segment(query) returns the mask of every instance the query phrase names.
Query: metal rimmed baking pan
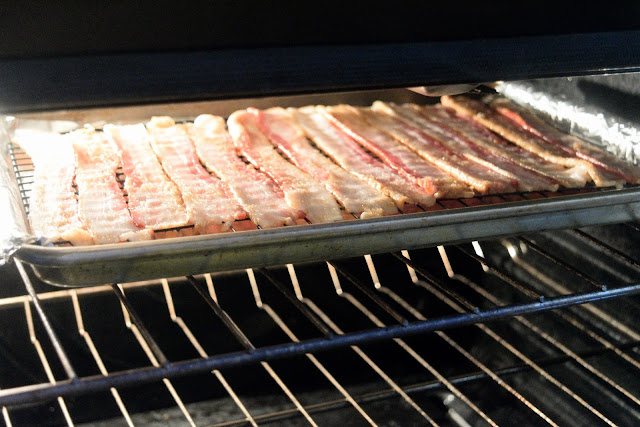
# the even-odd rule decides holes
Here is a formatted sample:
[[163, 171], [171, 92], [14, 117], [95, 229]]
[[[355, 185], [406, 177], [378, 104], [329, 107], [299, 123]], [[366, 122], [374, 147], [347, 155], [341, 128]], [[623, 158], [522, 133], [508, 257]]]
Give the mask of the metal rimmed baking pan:
[[160, 277], [167, 277], [338, 258], [419, 248], [448, 243], [558, 229], [577, 228], [592, 225], [635, 221], [640, 219], [640, 188], [625, 189], [490, 205], [343, 222], [231, 233], [87, 247], [45, 247], [27, 244], [21, 247], [14, 256], [31, 265], [38, 276], [48, 283], [64, 286], [81, 286], [138, 281]]
[[[137, 281], [158, 278], [339, 258], [425, 247], [443, 244], [539, 231], [634, 221], [640, 218], [640, 187], [633, 186], [622, 189], [600, 189], [588, 188], [581, 192], [529, 193], [478, 197], [470, 199], [439, 201], [438, 210], [363, 220], [357, 219], [329, 224], [321, 224], [239, 232], [83, 247], [41, 246], [26, 242], [14, 253], [15, 257], [32, 266], [35, 274], [48, 283], [61, 286], [77, 287]], [[204, 103], [153, 105], [94, 110], [74, 110], [17, 117], [29, 126], [72, 126], [83, 123], [118, 122], [142, 121], [153, 115], [170, 114], [179, 119], [188, 119], [205, 112], [226, 115], [237, 109], [253, 105], [262, 108], [273, 105], [296, 106], [345, 102], [357, 105], [368, 105], [376, 99], [398, 102], [431, 102], [407, 90], [383, 91], [220, 101]]]

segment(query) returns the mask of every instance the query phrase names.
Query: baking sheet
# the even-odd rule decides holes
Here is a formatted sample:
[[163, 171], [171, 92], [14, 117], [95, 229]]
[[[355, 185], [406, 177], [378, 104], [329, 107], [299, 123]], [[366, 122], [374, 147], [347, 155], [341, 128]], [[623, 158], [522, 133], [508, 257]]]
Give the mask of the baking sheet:
[[[441, 210], [370, 219], [260, 230], [83, 247], [40, 246], [26, 240], [12, 255], [33, 267], [34, 272], [44, 281], [59, 286], [76, 287], [128, 282], [203, 273], [348, 257], [426, 247], [435, 245], [548, 230], [633, 221], [640, 219], [640, 187], [630, 187], [623, 189], [587, 189], [581, 195], [573, 192], [523, 194], [500, 197], [485, 196], [461, 201], [447, 201], [440, 204]], [[98, 128], [105, 123], [130, 123], [148, 120], [151, 115], [171, 115], [178, 120], [191, 120], [198, 114], [206, 112], [226, 116], [237, 109], [249, 107], [294, 106], [347, 103], [354, 105], [369, 105], [377, 99], [400, 103], [407, 102], [430, 103], [438, 100], [424, 97], [407, 90], [388, 90], [286, 97], [155, 105], [101, 109], [60, 111], [17, 116], [17, 126], [45, 129], [68, 130], [86, 123]]]

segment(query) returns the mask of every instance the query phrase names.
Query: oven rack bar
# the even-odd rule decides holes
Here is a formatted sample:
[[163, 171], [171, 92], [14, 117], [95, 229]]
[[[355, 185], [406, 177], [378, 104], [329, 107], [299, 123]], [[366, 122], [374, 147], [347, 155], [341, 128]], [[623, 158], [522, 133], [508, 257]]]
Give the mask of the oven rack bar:
[[474, 308], [472, 312], [425, 321], [420, 321], [360, 332], [338, 335], [332, 338], [314, 339], [272, 347], [258, 348], [252, 351], [170, 363], [163, 366], [141, 368], [129, 371], [111, 373], [107, 376], [95, 376], [59, 381], [55, 384], [39, 384], [4, 390], [0, 390], [0, 406], [9, 406], [56, 398], [60, 396], [68, 396], [156, 381], [199, 372], [205, 372], [226, 367], [277, 359], [349, 346], [408, 336], [508, 318], [515, 316], [533, 313], [640, 293], [640, 284], [631, 284], [626, 286], [612, 287], [603, 291], [589, 292], [545, 299], [525, 304], [511, 305], [490, 310], [482, 310]]
[[[369, 425], [376, 425], [371, 417], [345, 388], [329, 371], [313, 353], [304, 354], [315, 367], [343, 397], [344, 401], [348, 403]], [[291, 298], [291, 294], [283, 288], [281, 283], [271, 275], [262, 270], [262, 275], [288, 299], [292, 302], [296, 309], [311, 321], [316, 329], [327, 337], [334, 336], [330, 330], [340, 333], [342, 331], [330, 322], [321, 323], [299, 300]], [[260, 290], [253, 270], [248, 269], [247, 272], [256, 306], [267, 314], [293, 342], [301, 342], [295, 334], [270, 305], [262, 301]], [[434, 425], [433, 420], [396, 384], [361, 350], [356, 347], [352, 347], [356, 354], [385, 380], [393, 392], [401, 395], [404, 400], [422, 415], [424, 419]], [[306, 414], [310, 415], [307, 408]]]
[[[498, 426], [495, 422], [454, 385], [449, 382], [440, 372], [423, 358], [411, 347], [403, 340], [399, 338], [394, 338], [393, 341], [432, 375], [442, 383], [450, 393], [461, 401], [481, 419], [491, 426]], [[370, 320], [376, 326], [382, 328], [387, 326], [352, 294], [344, 291], [341, 284], [339, 277], [335, 272], [338, 271], [333, 264], [329, 264], [332, 279], [337, 294], [348, 301]], [[402, 318], [396, 311], [392, 309], [385, 303], [376, 297], [361, 283], [357, 277], [347, 274], [345, 270], [340, 270], [341, 275], [345, 277], [348, 281], [352, 283], [379, 307], [389, 314], [392, 318], [404, 325], [408, 324], [407, 320]], [[476, 361], [467, 353], [460, 347], [456, 348], [472, 361]], [[372, 278], [377, 277], [372, 263], [369, 264]], [[441, 338], [450, 339], [441, 331], [435, 331]], [[424, 317], [417, 313], [416, 317], [422, 321], [427, 321]], [[482, 365], [477, 364], [481, 368], [487, 368]]]
[[[477, 323], [476, 326], [532, 368], [549, 382], [561, 390], [608, 425], [616, 425], [599, 411], [572, 390], [571, 386], [563, 383], [515, 348], [504, 338], [484, 323]], [[579, 356], [538, 328], [520, 315], [515, 315], [513, 319], [519, 322], [552, 345], [560, 350], [594, 375], [623, 394], [637, 405], [640, 403], [637, 398], [603, 374]], [[416, 266], [406, 259], [402, 259], [409, 268], [414, 268], [427, 281], [419, 284], [435, 294], [442, 300], [457, 311], [463, 313], [477, 308], [469, 300], [451, 291], [421, 267]], [[454, 272], [450, 276], [468, 286], [491, 303], [496, 304], [497, 298], [463, 275]], [[487, 266], [480, 260], [482, 266], [501, 276], [501, 278], [509, 283], [513, 283], [513, 279], [507, 277], [500, 271]], [[438, 247], [444, 263], [448, 263], [446, 251], [443, 247]], [[462, 251], [476, 260], [482, 257], [477, 257], [466, 251]], [[545, 300], [545, 296], [539, 296], [541, 301]], [[401, 259], [399, 255], [395, 254], [397, 258]]]
[[238, 353], [221, 356], [170, 363], [164, 366], [112, 373], [108, 376], [92, 376], [70, 380], [58, 381], [56, 385], [42, 384], [0, 390], [0, 405], [7, 406], [31, 403], [42, 400], [47, 400], [60, 396], [68, 396], [106, 390], [112, 387], [123, 387], [201, 372], [216, 370], [223, 368], [329, 350], [346, 346], [368, 343], [409, 336], [474, 324], [504, 319], [514, 316], [534, 313], [640, 293], [640, 284], [621, 287], [601, 292], [593, 292], [558, 298], [517, 306], [510, 306], [495, 310], [479, 311], [446, 319], [412, 323], [406, 326], [394, 326], [365, 332], [342, 335], [332, 339], [311, 340], [274, 347], [260, 348], [247, 353]]
[[[640, 362], [617, 350], [615, 345], [609, 340], [594, 331], [589, 319], [582, 320], [573, 314], [563, 311], [552, 311], [553, 314], [592, 338], [606, 348], [610, 349], [627, 362], [639, 369], [640, 369]], [[516, 290], [526, 296], [532, 298], [546, 298], [530, 286], [524, 285], [509, 274], [493, 267], [488, 267], [485, 263], [481, 256], [472, 253], [468, 250], [458, 246], [456, 248], [470, 257], [482, 263], [483, 266], [510, 285]], [[500, 304], [499, 299], [491, 295], [468, 279], [462, 274], [454, 272], [446, 258], [446, 253], [442, 249], [443, 261], [448, 267], [450, 277], [463, 283], [468, 286], [494, 304]], [[511, 242], [504, 242], [513, 260], [520, 266], [527, 265], [526, 262], [519, 257], [518, 251]], [[630, 339], [640, 338], [640, 336], [626, 327], [622, 327], [620, 331], [628, 333]], [[626, 255], [616, 252], [615, 255], [619, 258], [628, 262], [632, 265], [636, 265], [635, 261], [630, 260]], [[593, 305], [585, 304], [580, 307], [586, 310], [593, 309]], [[519, 238], [519, 242], [526, 245], [527, 239]], [[538, 277], [545, 277], [538, 269], [537, 271]], [[610, 322], [611, 326], [618, 326], [619, 323]], [[522, 318], [518, 318], [522, 323], [529, 322]], [[597, 288], [601, 289], [602, 287], [596, 284]], [[564, 354], [571, 355], [566, 350]], [[532, 325], [528, 328], [535, 329]], [[547, 281], [552, 280], [547, 277]], [[636, 271], [640, 272], [640, 268]]]
[[[446, 390], [445, 386], [439, 381], [435, 380], [411, 384], [402, 386], [403, 391], [409, 395], [425, 392], [433, 392]], [[306, 406], [307, 411], [312, 415], [323, 412], [341, 409], [349, 406], [349, 402], [345, 399], [336, 399], [311, 404]], [[253, 419], [260, 423], [280, 422], [299, 417], [297, 410], [293, 409], [287, 409], [281, 411], [257, 415]], [[397, 391], [387, 388], [352, 396], [354, 400], [360, 404], [364, 404], [386, 399], [392, 398]], [[446, 378], [450, 383], [456, 386], [461, 386], [465, 384], [487, 379], [489, 375], [481, 370], [476, 371]], [[515, 366], [494, 370], [493, 373], [500, 378], [506, 379], [511, 376], [535, 370], [532, 366], [524, 363]], [[570, 356], [565, 355], [536, 360], [537, 365], [545, 368], [566, 363], [572, 360]], [[598, 348], [580, 353], [581, 357], [589, 357], [601, 355], [611, 351], [605, 348]], [[247, 424], [245, 418], [231, 421], [214, 424], [211, 426], [220, 427], [228, 427]], [[619, 350], [629, 350], [640, 347], [640, 341], [627, 343], [619, 346]]]

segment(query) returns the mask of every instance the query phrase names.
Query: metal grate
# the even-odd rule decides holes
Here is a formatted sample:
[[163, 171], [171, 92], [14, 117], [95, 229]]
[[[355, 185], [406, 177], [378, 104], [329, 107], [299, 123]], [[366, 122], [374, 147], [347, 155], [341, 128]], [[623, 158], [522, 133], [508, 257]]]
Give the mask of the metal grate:
[[130, 425], [150, 421], [144, 414], [162, 414], [164, 422], [223, 425], [282, 423], [330, 424], [333, 419], [360, 424], [386, 424], [401, 416], [404, 423], [493, 425], [508, 423], [563, 425], [580, 417], [586, 423], [631, 424], [640, 417], [640, 388], [636, 380], [640, 366], [640, 333], [637, 329], [640, 302], [640, 254], [635, 244], [640, 236], [637, 224], [619, 225], [541, 234], [336, 261], [78, 289], [53, 291], [36, 280], [16, 261], [28, 294], [0, 298], [0, 316], [4, 324], [15, 323], [15, 330], [0, 340], [0, 405], [5, 423], [21, 424], [45, 413], [61, 424], [95, 421], [100, 417]]

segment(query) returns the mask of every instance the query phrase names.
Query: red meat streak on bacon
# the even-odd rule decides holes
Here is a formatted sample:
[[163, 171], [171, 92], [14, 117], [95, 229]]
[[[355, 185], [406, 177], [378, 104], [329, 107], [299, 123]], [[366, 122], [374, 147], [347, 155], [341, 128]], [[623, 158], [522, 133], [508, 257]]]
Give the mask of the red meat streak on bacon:
[[568, 169], [561, 165], [547, 161], [541, 157], [516, 145], [509, 143], [500, 137], [469, 118], [458, 115], [452, 109], [440, 105], [425, 107], [414, 105], [410, 106], [430, 119], [448, 126], [453, 130], [486, 149], [510, 159], [523, 167], [533, 170], [556, 181], [567, 188], [583, 187], [586, 183], [585, 170], [579, 166]]
[[228, 184], [236, 198], [247, 212], [253, 222], [263, 228], [271, 228], [286, 225], [295, 225], [296, 220], [302, 217], [303, 213], [289, 206], [286, 202], [283, 191], [267, 176], [241, 160], [230, 136], [226, 129], [226, 122], [222, 117], [206, 114], [197, 117], [193, 123], [186, 126], [193, 141], [199, 158], [206, 167]]
[[316, 146], [343, 168], [381, 191], [392, 199], [398, 208], [404, 212], [410, 211], [412, 206], [419, 204], [424, 207], [431, 207], [436, 199], [423, 188], [410, 181], [385, 164], [366, 153], [362, 147], [350, 137], [332, 123], [321, 110], [321, 107], [308, 106], [298, 109], [288, 109]]
[[336, 222], [343, 219], [341, 211], [337, 202], [321, 183], [283, 158], [260, 130], [256, 116], [249, 110], [243, 110], [232, 113], [226, 122], [235, 145], [254, 166], [268, 175], [278, 184], [283, 191], [288, 204], [293, 208], [303, 211], [308, 219], [314, 223]]
[[235, 220], [241, 220], [246, 218], [247, 214], [238, 203], [227, 185], [218, 178], [208, 173], [201, 164], [198, 158], [193, 144], [184, 125], [176, 125], [173, 119], [169, 117], [153, 117], [146, 127], [149, 131], [151, 144], [165, 171], [171, 180], [175, 182], [181, 193], [196, 234], [206, 234], [222, 232], [229, 230]]
[[120, 162], [118, 155], [103, 133], [92, 130], [78, 130], [68, 134], [72, 141], [76, 155], [77, 169], [76, 180], [79, 197], [79, 216], [85, 227], [91, 234], [95, 242], [99, 244], [152, 239], [154, 235], [153, 231], [139, 228], [133, 221], [128, 210], [126, 201], [116, 177], [116, 172]]
[[104, 126], [104, 132], [116, 146], [121, 159], [125, 180], [124, 187], [128, 194], [128, 204], [133, 220], [138, 226], [156, 230], [175, 228], [187, 225], [189, 218], [183, 201], [177, 186], [165, 174], [162, 167], [150, 145], [147, 131], [143, 124], [118, 126], [110, 125]]
[[547, 124], [532, 113], [525, 110], [504, 99], [498, 99], [491, 104], [498, 112], [526, 130], [552, 144], [561, 147], [576, 156], [592, 163], [597, 167], [619, 177], [630, 183], [640, 183], [640, 169], [612, 154], [607, 152], [572, 135], [565, 134]]
[[[400, 150], [410, 153], [413, 164], [419, 167], [426, 176], [426, 178], [430, 179], [436, 191], [434, 194], [437, 198], [468, 198], [474, 195], [473, 189], [436, 165], [428, 162], [423, 156], [409, 148], [414, 143], [410, 142], [405, 147], [402, 142], [415, 137], [411, 133], [405, 126], [406, 123], [399, 121], [399, 117], [393, 113], [383, 112], [375, 108], [375, 103], [373, 108], [362, 108], [358, 110], [367, 118], [370, 123], [388, 134], [400, 143]], [[390, 139], [387, 143], [389, 150], [397, 151], [396, 143], [392, 145]]]
[[444, 96], [440, 99], [442, 104], [455, 110], [458, 114], [470, 118], [515, 144], [551, 162], [570, 167], [579, 167], [584, 170], [585, 178], [591, 180], [598, 186], [620, 185], [620, 179], [613, 177], [611, 173], [598, 168], [592, 163], [576, 156], [575, 150], [548, 141], [524, 129], [517, 123], [493, 109], [484, 103], [464, 96]]
[[507, 118], [501, 115], [482, 102], [463, 96], [442, 96], [441, 101], [442, 105], [451, 108], [461, 115], [472, 119], [490, 130], [495, 132], [511, 142], [548, 160], [566, 166], [573, 166], [584, 161], [574, 157], [564, 149], [551, 144], [532, 134], [527, 132], [518, 125]]
[[[516, 183], [461, 156], [444, 146], [438, 141], [430, 137], [419, 129], [395, 117], [379, 115], [376, 121], [377, 126], [391, 132], [398, 142], [390, 140], [391, 136], [381, 137], [381, 130], [376, 130], [365, 122], [363, 118], [359, 118], [357, 110], [348, 106], [341, 106], [329, 109], [330, 113], [339, 124], [351, 135], [381, 158], [393, 153], [396, 144], [404, 143], [404, 149], [411, 149], [413, 153], [422, 164], [428, 162], [460, 180], [482, 194], [514, 191]], [[391, 166], [394, 157], [388, 157]]]
[[281, 108], [272, 108], [265, 111], [257, 110], [251, 110], [257, 116], [259, 125], [264, 134], [298, 167], [313, 176], [325, 185], [325, 186], [347, 210], [352, 213], [361, 214], [361, 218], [373, 217], [398, 213], [392, 200], [365, 182], [343, 169], [310, 145], [303, 130], [290, 113]]
[[397, 115], [403, 119], [420, 128], [421, 131], [433, 138], [438, 140], [449, 149], [504, 176], [517, 182], [517, 190], [524, 191], [549, 190], [554, 192], [559, 188], [556, 181], [520, 166], [507, 157], [495, 154], [481, 146], [474, 143], [463, 135], [456, 132], [448, 126], [440, 122], [430, 120], [426, 114], [420, 113], [428, 109], [417, 110], [407, 106], [394, 106], [385, 104], [381, 102], [375, 102], [373, 106], [374, 110]]
[[378, 130], [362, 118], [356, 110], [344, 105], [326, 107], [323, 111], [328, 113], [327, 117], [338, 127], [347, 134], [381, 159], [388, 165], [416, 184], [424, 188], [429, 194], [434, 195], [439, 190], [431, 176], [438, 173], [438, 169], [427, 163], [415, 153], [398, 143], [393, 139]]

